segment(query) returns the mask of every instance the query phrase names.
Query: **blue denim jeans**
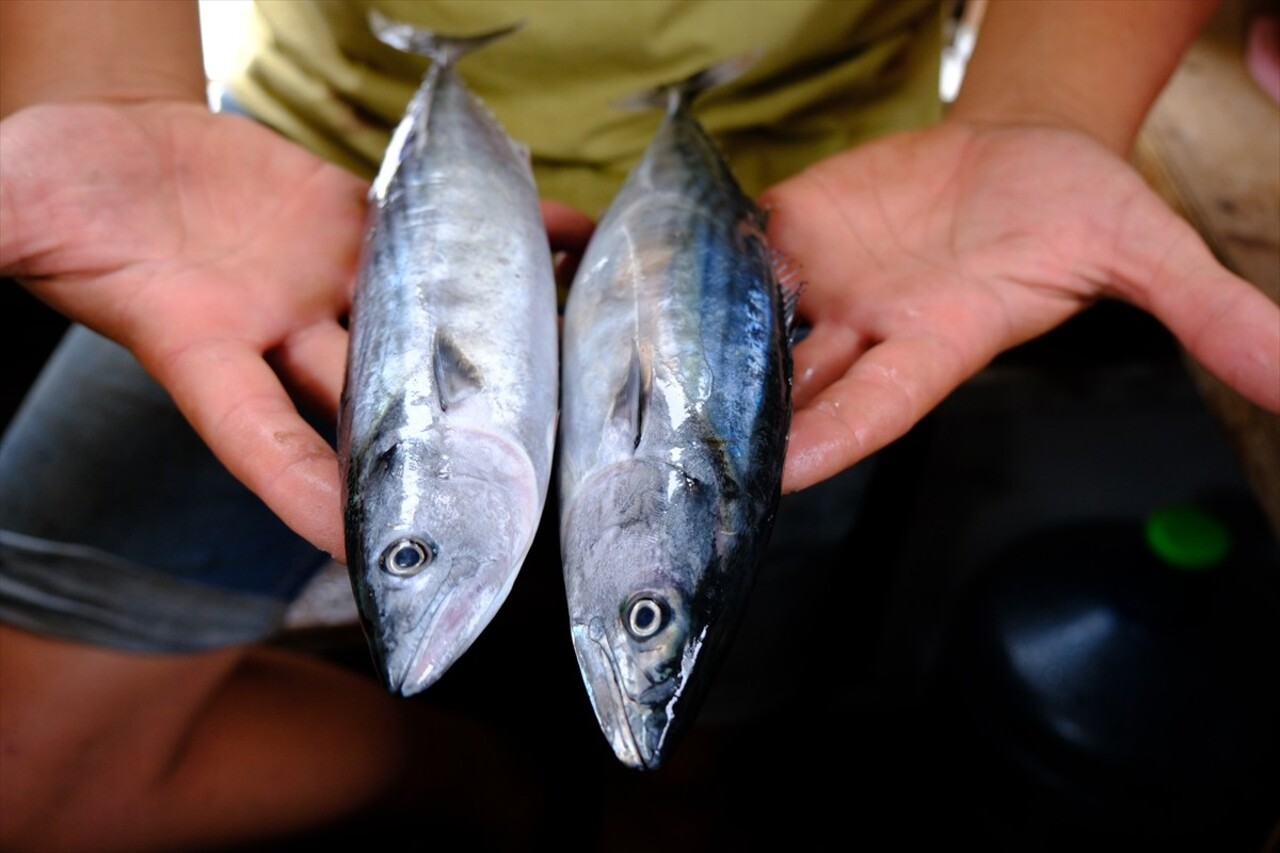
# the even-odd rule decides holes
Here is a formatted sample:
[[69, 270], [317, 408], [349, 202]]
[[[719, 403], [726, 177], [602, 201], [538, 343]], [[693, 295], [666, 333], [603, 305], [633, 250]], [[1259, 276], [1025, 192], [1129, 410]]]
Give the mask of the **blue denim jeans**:
[[82, 327], [73, 326], [50, 358], [0, 442], [0, 621], [44, 635], [131, 651], [175, 652], [201, 650], [257, 641], [277, 631], [288, 602], [329, 558], [290, 530], [214, 458], [168, 397], [126, 350]]

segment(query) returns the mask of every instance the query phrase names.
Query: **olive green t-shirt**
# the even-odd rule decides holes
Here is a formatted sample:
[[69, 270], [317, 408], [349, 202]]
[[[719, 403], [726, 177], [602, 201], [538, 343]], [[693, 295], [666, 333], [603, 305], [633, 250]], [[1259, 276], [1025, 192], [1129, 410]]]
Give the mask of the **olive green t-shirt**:
[[524, 27], [463, 57], [457, 71], [515, 139], [529, 147], [540, 193], [598, 217], [641, 155], [661, 119], [658, 112], [622, 108], [622, 102], [658, 85], [680, 80], [721, 61], [752, 53], [757, 58], [740, 77], [698, 99], [695, 113], [718, 142], [743, 187], [752, 195], [820, 159], [887, 132], [924, 125], [940, 118], [939, 74], [943, 17], [939, 0], [256, 0], [254, 17], [255, 47], [229, 85], [234, 99], [251, 114], [322, 156], [367, 177], [373, 176], [391, 133], [429, 62], [425, 58], [404, 54], [377, 41], [366, 22], [369, 10], [446, 35], [474, 35], [522, 22]]

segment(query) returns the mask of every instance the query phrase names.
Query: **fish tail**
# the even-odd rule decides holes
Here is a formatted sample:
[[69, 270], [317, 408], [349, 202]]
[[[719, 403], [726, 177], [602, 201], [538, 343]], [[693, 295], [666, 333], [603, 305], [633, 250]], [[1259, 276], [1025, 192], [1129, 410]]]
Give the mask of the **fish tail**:
[[470, 52], [491, 42], [519, 30], [525, 25], [523, 21], [492, 31], [471, 36], [458, 37], [441, 35], [429, 30], [389, 19], [376, 10], [371, 10], [368, 18], [371, 31], [382, 42], [401, 51], [426, 56], [439, 65], [451, 65]]
[[664, 109], [669, 115], [687, 107], [706, 91], [723, 85], [737, 78], [759, 58], [760, 50], [733, 57], [703, 69], [682, 80], [661, 85], [625, 98], [618, 103], [623, 109]]

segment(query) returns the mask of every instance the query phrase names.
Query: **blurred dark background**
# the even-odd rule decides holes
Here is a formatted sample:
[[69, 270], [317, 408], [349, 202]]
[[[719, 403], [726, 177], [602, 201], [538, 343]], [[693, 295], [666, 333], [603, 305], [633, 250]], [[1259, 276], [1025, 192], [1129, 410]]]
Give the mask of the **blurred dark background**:
[[0, 278], [0, 315], [8, 329], [8, 345], [6, 349], [5, 381], [0, 384], [0, 428], [8, 424], [30, 385], [68, 325], [66, 319], [39, 301], [13, 280]]

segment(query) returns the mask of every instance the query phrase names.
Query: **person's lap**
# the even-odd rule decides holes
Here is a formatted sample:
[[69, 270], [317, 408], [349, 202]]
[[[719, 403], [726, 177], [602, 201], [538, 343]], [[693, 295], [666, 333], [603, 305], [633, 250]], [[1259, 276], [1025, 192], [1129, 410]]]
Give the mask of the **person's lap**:
[[124, 349], [84, 329], [74, 326], [51, 358], [0, 443], [0, 622], [52, 637], [132, 651], [180, 653], [259, 641], [278, 630], [285, 606], [328, 557], [293, 533], [213, 457], [166, 395]]

